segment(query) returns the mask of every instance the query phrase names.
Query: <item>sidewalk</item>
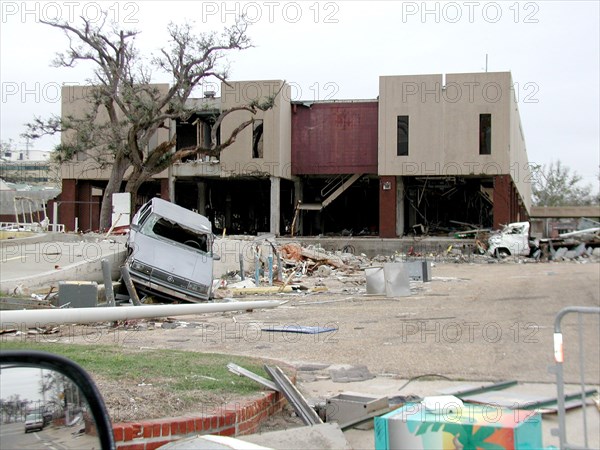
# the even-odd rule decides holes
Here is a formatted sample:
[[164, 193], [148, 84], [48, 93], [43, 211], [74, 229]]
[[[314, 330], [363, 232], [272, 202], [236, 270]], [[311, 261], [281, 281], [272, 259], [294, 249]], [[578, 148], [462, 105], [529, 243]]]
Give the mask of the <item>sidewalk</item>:
[[[370, 395], [375, 397], [388, 396], [388, 398], [399, 396], [415, 395], [420, 397], [438, 395], [443, 395], [444, 390], [470, 386], [475, 387], [488, 383], [440, 380], [426, 381], [415, 380], [406, 385], [407, 380], [402, 380], [380, 377], [365, 381], [344, 383], [334, 383], [331, 379], [311, 381], [303, 381], [300, 374], [298, 383], [302, 392], [309, 402], [316, 402], [321, 401], [344, 392], [351, 392]], [[556, 386], [552, 383], [520, 383], [503, 391], [514, 395], [514, 403], [523, 402], [523, 398], [540, 397], [556, 397]], [[567, 413], [567, 429], [569, 442], [583, 445], [583, 408], [575, 408]], [[589, 443], [589, 448], [600, 448], [600, 412], [595, 405], [591, 405], [586, 408]], [[347, 440], [354, 449], [374, 449], [374, 430], [365, 430], [351, 429], [344, 432]], [[558, 447], [558, 437], [552, 436], [552, 429], [558, 427], [558, 419], [557, 414], [544, 414], [542, 422], [543, 440], [544, 447], [554, 446]], [[579, 392], [579, 385], [566, 385], [566, 393]]]

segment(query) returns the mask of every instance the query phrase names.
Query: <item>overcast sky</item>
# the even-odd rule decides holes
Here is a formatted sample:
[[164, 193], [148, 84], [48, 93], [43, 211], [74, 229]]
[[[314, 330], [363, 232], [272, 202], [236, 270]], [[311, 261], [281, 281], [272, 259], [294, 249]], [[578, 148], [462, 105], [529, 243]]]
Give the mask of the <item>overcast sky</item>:
[[[90, 66], [81, 65], [74, 69], [59, 69], [49, 66], [54, 54], [67, 46], [67, 40], [60, 31], [39, 23], [40, 19], [62, 18], [75, 20], [82, 15], [94, 20], [102, 6], [123, 28], [141, 30], [136, 42], [144, 53], [156, 52], [166, 41], [166, 27], [169, 22], [195, 21], [198, 30], [219, 29], [226, 23], [231, 23], [236, 12], [244, 12], [253, 23], [249, 33], [255, 47], [229, 56], [231, 80], [284, 79], [293, 85], [293, 99], [312, 100], [377, 98], [379, 75], [484, 72], [488, 54], [488, 71], [511, 71], [519, 101], [519, 106], [530, 163], [546, 164], [559, 159], [576, 171], [597, 190], [600, 159], [599, 1], [490, 2], [484, 1], [447, 2], [360, 2], [331, 1], [183, 2], [77, 2], [2, 2], [0, 74], [2, 87], [1, 140], [12, 139], [24, 149], [23, 125], [34, 117], [60, 113], [60, 85], [64, 83], [84, 83], [91, 74]], [[37, 159], [57, 143], [58, 138], [33, 142], [31, 158]]]

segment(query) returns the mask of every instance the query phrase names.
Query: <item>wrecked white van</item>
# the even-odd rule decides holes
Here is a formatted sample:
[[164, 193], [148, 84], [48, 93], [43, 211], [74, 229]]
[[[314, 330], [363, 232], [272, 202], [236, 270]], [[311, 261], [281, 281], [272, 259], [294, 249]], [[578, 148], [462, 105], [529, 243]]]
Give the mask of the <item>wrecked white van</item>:
[[501, 257], [513, 255], [529, 256], [530, 252], [530, 238], [529, 234], [530, 226], [529, 222], [508, 223], [501, 231], [491, 235], [488, 241], [488, 253], [493, 256], [497, 257]]
[[159, 198], [155, 198], [143, 205], [133, 218], [127, 244], [129, 252], [127, 263], [131, 278], [137, 289], [144, 293], [172, 300], [176, 299], [193, 302], [205, 301], [210, 298], [213, 274], [213, 261], [218, 258], [212, 252], [213, 237], [211, 223], [206, 217]]

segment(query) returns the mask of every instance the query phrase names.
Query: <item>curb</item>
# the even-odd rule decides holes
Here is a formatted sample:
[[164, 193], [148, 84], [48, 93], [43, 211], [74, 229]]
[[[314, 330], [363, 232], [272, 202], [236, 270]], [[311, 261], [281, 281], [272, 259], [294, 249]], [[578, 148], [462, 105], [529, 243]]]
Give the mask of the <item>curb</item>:
[[260, 398], [240, 403], [230, 403], [222, 405], [218, 410], [211, 414], [203, 414], [196, 416], [186, 416], [143, 421], [113, 424], [113, 431], [117, 450], [153, 450], [170, 442], [203, 434], [214, 434], [224, 436], [236, 436], [257, 433], [263, 420], [280, 411], [286, 403], [285, 397], [280, 392], [269, 392], [263, 394]]

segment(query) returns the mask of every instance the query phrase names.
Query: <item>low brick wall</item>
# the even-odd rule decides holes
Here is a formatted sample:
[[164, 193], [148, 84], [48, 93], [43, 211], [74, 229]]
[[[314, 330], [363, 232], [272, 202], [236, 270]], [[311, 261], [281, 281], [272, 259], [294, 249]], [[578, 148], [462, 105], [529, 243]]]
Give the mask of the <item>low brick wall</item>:
[[263, 420], [281, 410], [286, 402], [285, 396], [277, 392], [269, 392], [263, 394], [260, 398], [242, 403], [236, 403], [226, 404], [213, 413], [196, 416], [188, 416], [149, 420], [145, 421], [113, 424], [113, 429], [117, 450], [153, 450], [167, 443], [193, 436], [207, 434], [213, 434], [227, 436], [234, 436], [250, 434], [257, 432]]

